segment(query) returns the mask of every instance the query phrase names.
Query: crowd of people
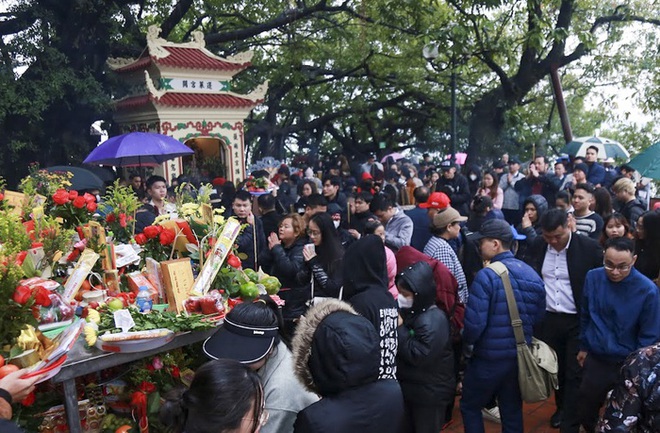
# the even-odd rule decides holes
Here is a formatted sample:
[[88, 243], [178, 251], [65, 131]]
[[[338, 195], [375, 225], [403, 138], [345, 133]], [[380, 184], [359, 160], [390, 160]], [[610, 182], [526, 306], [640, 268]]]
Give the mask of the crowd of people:
[[[283, 308], [266, 296], [231, 309], [219, 331], [204, 343], [204, 353], [212, 360], [198, 371], [189, 389], [170, 393], [161, 420], [178, 432], [394, 432], [437, 433], [450, 424], [457, 394], [466, 433], [484, 432], [484, 418], [501, 423], [504, 432], [524, 432], [515, 340], [502, 279], [486, 264], [499, 261], [507, 267], [527, 342], [534, 336], [548, 343], [558, 355], [559, 387], [555, 394], [556, 412], [547, 422], [562, 433], [656, 431], [660, 428], [660, 392], [653, 376], [658, 370], [660, 331], [660, 209], [649, 209], [649, 189], [628, 165], [615, 168], [609, 160], [598, 162], [598, 148], [588, 148], [585, 158], [551, 160], [541, 155], [526, 164], [508, 155], [486, 167], [458, 167], [449, 159], [435, 165], [427, 154], [417, 161], [377, 161], [372, 154], [361, 164], [342, 156], [295, 170], [285, 166], [252, 174], [270, 179], [274, 191], [254, 197], [241, 185], [210, 176], [215, 189], [211, 202], [246, 225], [236, 241], [245, 268], [261, 269], [280, 279]], [[171, 212], [166, 179], [153, 175], [144, 183], [135, 175], [129, 181], [145, 203], [136, 216], [138, 232], [163, 212]], [[611, 389], [615, 389], [601, 418], [599, 414]]]
[[[619, 373], [629, 355], [660, 341], [660, 300], [658, 292], [660, 265], [660, 210], [649, 210], [649, 187], [636, 178], [632, 167], [598, 163], [597, 148], [589, 148], [585, 158], [551, 160], [539, 155], [523, 167], [519, 158], [506, 156], [487, 168], [473, 166], [462, 170], [448, 159], [435, 166], [427, 155], [415, 163], [403, 160], [380, 163], [371, 155], [363, 164], [351, 163], [344, 157], [296, 170], [286, 167], [252, 174], [269, 178], [275, 191], [253, 198], [241, 184], [227, 188], [225, 179], [212, 179], [226, 212], [247, 225], [236, 242], [244, 256], [243, 267], [260, 268], [281, 280], [282, 309], [266, 298], [231, 311], [223, 328], [204, 347], [212, 359], [234, 359], [257, 371], [263, 382], [264, 407], [271, 417], [261, 427], [261, 432], [310, 431], [438, 432], [450, 423], [457, 393], [466, 433], [484, 432], [483, 418], [502, 423], [504, 432], [523, 432], [522, 402], [518, 385], [516, 346], [501, 278], [485, 265], [498, 260], [507, 267], [528, 343], [534, 335], [547, 343], [558, 353], [559, 387], [555, 396], [556, 412], [547, 422], [564, 433], [584, 431], [642, 431], [656, 419], [641, 409], [634, 419], [610, 407], [598, 425], [599, 413], [609, 391], [622, 383]], [[146, 191], [152, 199], [143, 210], [153, 215], [166, 210], [157, 199], [166, 202], [164, 178], [149, 178]], [[245, 329], [259, 330], [258, 335], [245, 335]], [[630, 394], [616, 397], [631, 402]]]

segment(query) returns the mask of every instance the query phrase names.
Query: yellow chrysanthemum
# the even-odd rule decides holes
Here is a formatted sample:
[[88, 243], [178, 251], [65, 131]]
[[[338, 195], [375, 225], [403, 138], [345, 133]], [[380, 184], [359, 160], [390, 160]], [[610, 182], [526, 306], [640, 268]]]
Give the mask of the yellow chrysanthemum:
[[84, 337], [85, 335], [85, 340], [88, 346], [94, 346], [97, 340], [97, 328], [95, 323], [93, 327], [90, 323], [84, 327], [83, 331]]
[[100, 323], [101, 317], [100, 318], [100, 314], [97, 310], [89, 308], [88, 312], [88, 316], [87, 314], [86, 320], [88, 323], [92, 323], [92, 322], [97, 324]]

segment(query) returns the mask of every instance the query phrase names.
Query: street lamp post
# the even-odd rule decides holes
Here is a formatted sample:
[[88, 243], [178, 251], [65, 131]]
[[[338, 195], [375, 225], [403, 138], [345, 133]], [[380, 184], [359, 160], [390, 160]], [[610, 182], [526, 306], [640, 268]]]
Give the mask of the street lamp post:
[[[453, 165], [456, 161], [457, 143], [457, 103], [456, 90], [457, 88], [455, 66], [455, 59], [453, 53], [450, 60], [451, 72], [450, 79], [451, 97], [450, 114], [451, 118], [450, 125], [450, 160]], [[425, 59], [431, 63], [439, 56], [439, 48], [437, 44], [428, 44], [423, 49], [423, 55]]]

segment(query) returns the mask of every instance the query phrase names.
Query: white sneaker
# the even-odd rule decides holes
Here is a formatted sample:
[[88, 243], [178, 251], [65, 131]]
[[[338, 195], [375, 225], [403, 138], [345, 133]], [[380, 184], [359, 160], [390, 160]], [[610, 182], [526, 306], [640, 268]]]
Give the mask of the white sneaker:
[[501, 423], [500, 412], [498, 406], [493, 407], [489, 409], [490, 408], [482, 408], [482, 414], [484, 418], [485, 419], [493, 422], [500, 423]]

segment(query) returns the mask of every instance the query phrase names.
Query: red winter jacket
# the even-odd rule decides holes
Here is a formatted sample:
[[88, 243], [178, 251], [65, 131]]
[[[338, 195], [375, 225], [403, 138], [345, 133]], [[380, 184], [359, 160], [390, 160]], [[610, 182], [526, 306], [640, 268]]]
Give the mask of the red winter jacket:
[[420, 261], [424, 261], [432, 267], [434, 277], [436, 284], [436, 305], [447, 314], [450, 322], [452, 337], [455, 342], [464, 326], [465, 306], [459, 301], [458, 294], [458, 285], [457, 281], [453, 275], [443, 263], [428, 256], [410, 246], [404, 246], [398, 250], [396, 254], [397, 268], [397, 274], [401, 273], [407, 267]]

